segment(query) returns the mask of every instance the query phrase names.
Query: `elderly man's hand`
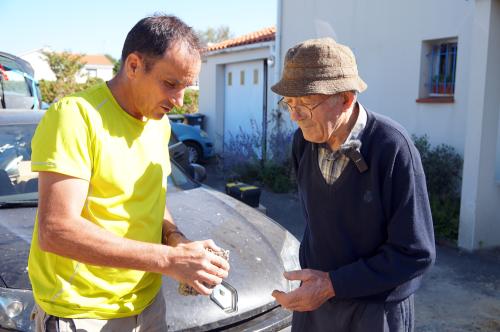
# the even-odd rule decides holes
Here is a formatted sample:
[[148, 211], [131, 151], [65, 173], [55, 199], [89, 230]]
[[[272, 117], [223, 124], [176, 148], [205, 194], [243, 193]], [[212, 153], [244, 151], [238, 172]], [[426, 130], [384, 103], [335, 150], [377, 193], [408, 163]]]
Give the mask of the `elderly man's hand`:
[[299, 280], [303, 282], [300, 287], [288, 293], [276, 290], [272, 291], [272, 295], [282, 307], [294, 311], [312, 311], [318, 308], [327, 300], [335, 296], [335, 293], [328, 273], [322, 271], [307, 269], [294, 271], [284, 272], [284, 277], [289, 280]]

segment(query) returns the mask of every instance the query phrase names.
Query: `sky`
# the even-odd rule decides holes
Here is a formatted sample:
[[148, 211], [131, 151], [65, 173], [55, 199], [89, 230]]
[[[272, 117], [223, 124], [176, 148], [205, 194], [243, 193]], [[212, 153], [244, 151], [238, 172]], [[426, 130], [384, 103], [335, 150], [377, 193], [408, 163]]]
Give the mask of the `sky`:
[[142, 18], [157, 12], [176, 15], [196, 30], [204, 30], [210, 27], [228, 26], [235, 37], [276, 24], [277, 0], [179, 0], [175, 1], [169, 0], [28, 0], [0, 0], [0, 51], [20, 55], [28, 51], [48, 46], [54, 51], [68, 51], [89, 54], [109, 54], [116, 58], [120, 57], [122, 46], [128, 31]]

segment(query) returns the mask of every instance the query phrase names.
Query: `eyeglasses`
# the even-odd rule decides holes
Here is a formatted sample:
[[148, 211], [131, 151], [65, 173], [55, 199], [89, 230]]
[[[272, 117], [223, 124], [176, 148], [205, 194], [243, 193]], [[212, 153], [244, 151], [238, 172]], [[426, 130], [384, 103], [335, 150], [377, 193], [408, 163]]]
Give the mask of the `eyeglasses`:
[[283, 108], [287, 108], [287, 109], [290, 113], [294, 112], [299, 115], [301, 119], [311, 119], [312, 117], [312, 111], [318, 107], [332, 97], [334, 95], [329, 95], [320, 102], [314, 106], [310, 107], [304, 104], [300, 104], [293, 106], [292, 106], [288, 103], [285, 100], [283, 96], [278, 102], [278, 105]]

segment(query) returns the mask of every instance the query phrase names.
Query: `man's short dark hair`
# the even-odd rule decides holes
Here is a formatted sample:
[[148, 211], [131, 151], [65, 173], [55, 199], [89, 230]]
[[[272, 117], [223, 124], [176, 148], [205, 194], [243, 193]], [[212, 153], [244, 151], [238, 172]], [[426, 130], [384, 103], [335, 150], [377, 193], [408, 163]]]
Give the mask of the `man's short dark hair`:
[[157, 59], [158, 60], [175, 42], [184, 42], [190, 52], [194, 55], [199, 55], [201, 47], [199, 39], [192, 28], [175, 16], [159, 14], [143, 18], [131, 29], [127, 36], [122, 50], [121, 61], [123, 66], [128, 55], [134, 52], [140, 53], [144, 58], [145, 66], [145, 70], [148, 71]]

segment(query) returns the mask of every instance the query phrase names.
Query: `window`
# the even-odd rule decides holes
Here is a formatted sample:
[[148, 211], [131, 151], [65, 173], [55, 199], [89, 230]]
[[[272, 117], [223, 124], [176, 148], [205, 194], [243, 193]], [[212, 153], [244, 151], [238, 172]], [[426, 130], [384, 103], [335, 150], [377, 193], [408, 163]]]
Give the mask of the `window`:
[[2, 77], [3, 93], [6, 95], [21, 96], [30, 97], [31, 93], [28, 84], [25, 79], [23, 73], [14, 70], [10, 70], [0, 69]]
[[456, 64], [457, 62], [457, 39], [447, 39], [445, 40], [440, 40], [424, 41], [422, 49], [423, 53], [420, 92], [419, 94], [420, 98], [430, 98], [453, 97], [455, 90]]
[[258, 76], [259, 72], [258, 69], [254, 69], [253, 74], [253, 84], [258, 84], [258, 78], [259, 74]]
[[454, 91], [455, 83], [456, 57], [457, 45], [456, 43], [440, 43], [442, 44], [433, 45], [431, 52], [428, 56], [430, 57], [430, 68], [431, 78], [429, 84], [429, 95], [453, 95]]
[[232, 72], [228, 72], [227, 77], [227, 85], [230, 86], [232, 85]]
[[19, 63], [11, 59], [0, 56], [0, 108], [8, 108], [31, 109], [38, 105], [38, 100], [34, 96], [36, 87], [33, 80], [28, 73], [29, 68], [23, 66]]
[[245, 71], [241, 70], [243, 71], [240, 71], [240, 85], [244, 85], [245, 83]]
[[93, 78], [97, 77], [97, 69], [88, 69], [86, 70], [87, 72], [88, 77], [93, 77]]

